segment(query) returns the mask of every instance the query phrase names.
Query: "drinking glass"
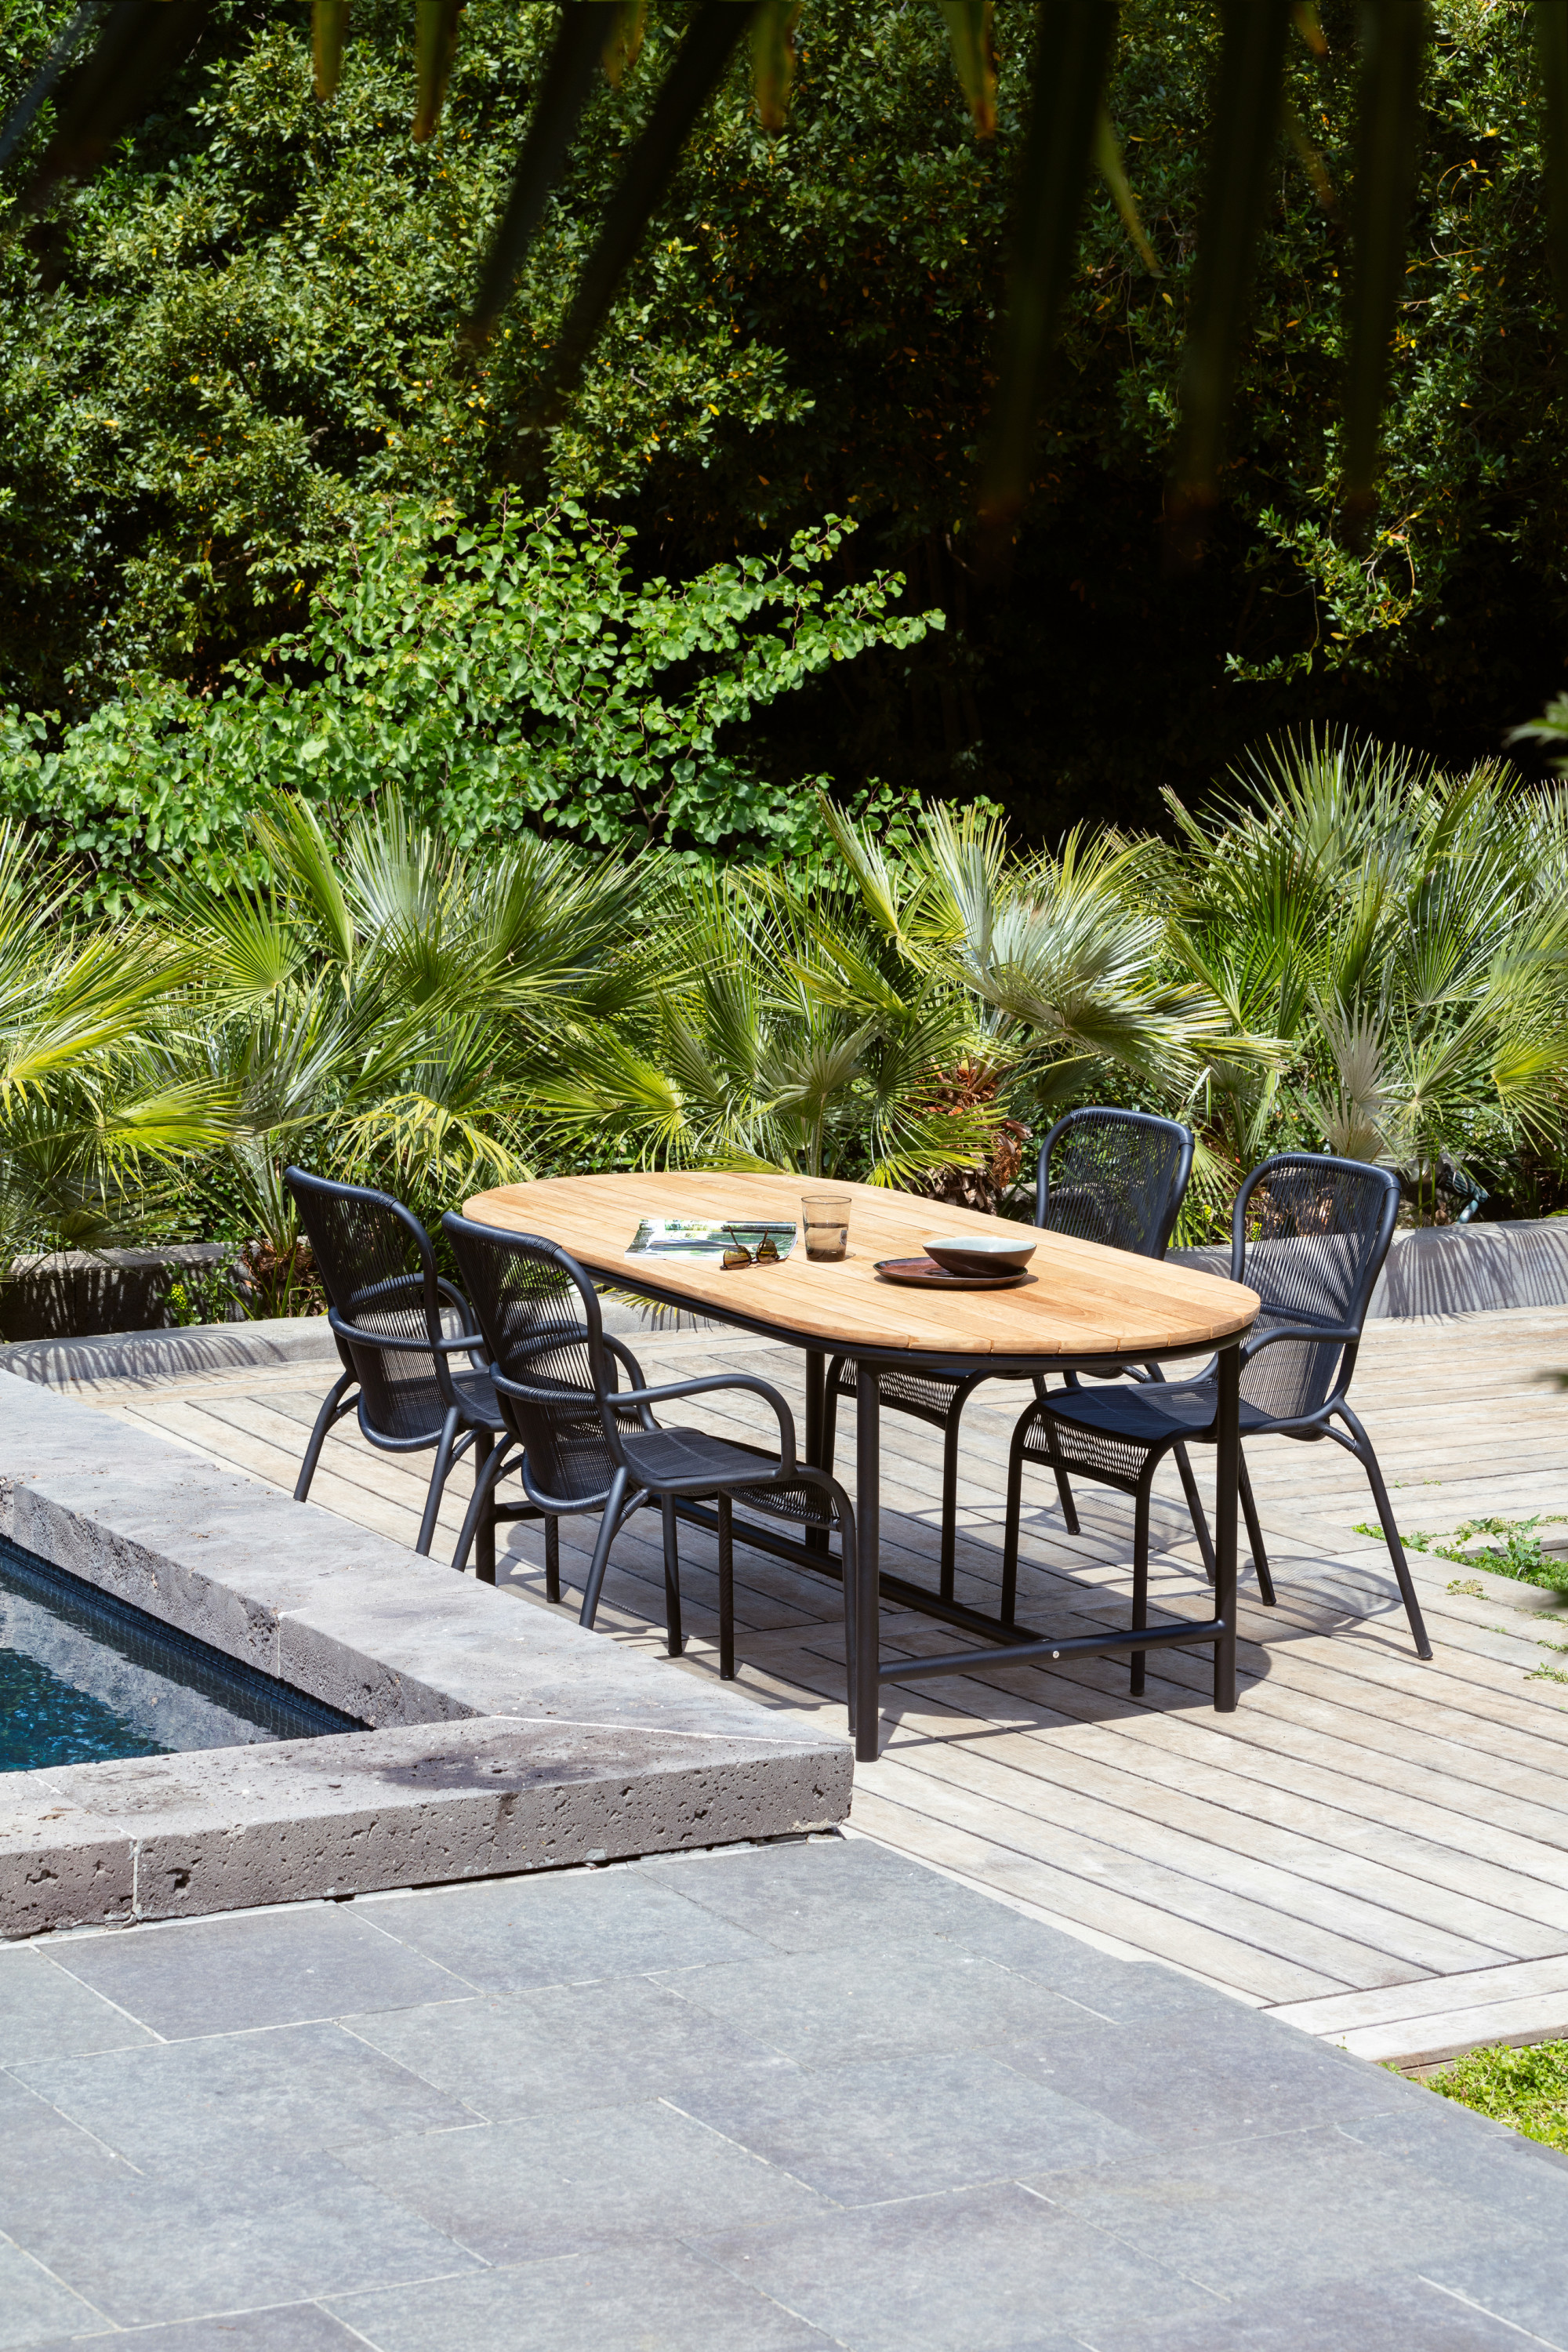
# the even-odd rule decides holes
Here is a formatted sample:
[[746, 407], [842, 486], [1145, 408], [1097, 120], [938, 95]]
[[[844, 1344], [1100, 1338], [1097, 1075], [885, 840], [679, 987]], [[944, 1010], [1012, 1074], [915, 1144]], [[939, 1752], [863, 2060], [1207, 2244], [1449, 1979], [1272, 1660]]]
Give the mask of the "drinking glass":
[[807, 1259], [817, 1262], [837, 1262], [847, 1256], [847, 1228], [851, 1203], [850, 1195], [837, 1192], [815, 1192], [803, 1196], [802, 1203], [805, 1246]]

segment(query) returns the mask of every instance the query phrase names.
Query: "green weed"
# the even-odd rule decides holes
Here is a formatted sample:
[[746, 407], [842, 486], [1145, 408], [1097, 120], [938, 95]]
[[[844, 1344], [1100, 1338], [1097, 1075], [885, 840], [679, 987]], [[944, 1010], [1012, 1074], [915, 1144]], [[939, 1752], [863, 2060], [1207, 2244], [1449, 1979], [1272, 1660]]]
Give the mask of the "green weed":
[[1568, 2041], [1556, 2041], [1522, 2048], [1493, 2048], [1474, 2052], [1428, 2080], [1430, 2089], [1508, 2125], [1523, 2135], [1568, 2151]]

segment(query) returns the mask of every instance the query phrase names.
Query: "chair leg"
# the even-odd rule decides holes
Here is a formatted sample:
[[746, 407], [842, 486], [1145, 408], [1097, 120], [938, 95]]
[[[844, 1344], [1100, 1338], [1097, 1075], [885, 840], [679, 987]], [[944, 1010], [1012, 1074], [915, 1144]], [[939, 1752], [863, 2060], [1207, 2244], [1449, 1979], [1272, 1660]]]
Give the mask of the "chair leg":
[[561, 1600], [559, 1517], [548, 1517], [544, 1523], [545, 1554], [545, 1586], [547, 1601], [557, 1602]]
[[1020, 1532], [1023, 1451], [1028, 1431], [1038, 1416], [1037, 1408], [1029, 1408], [1016, 1423], [1010, 1445], [1005, 1528], [1001, 1607], [1002, 1622], [1011, 1625], [1015, 1621]]
[[588, 1629], [594, 1625], [613, 1540], [620, 1524], [630, 1478], [626, 1469], [616, 1468], [598, 1529], [580, 1612], [580, 1624]]
[[1352, 1449], [1365, 1467], [1419, 1658], [1431, 1660], [1433, 1652], [1375, 1452], [1362, 1424], [1348, 1406], [1342, 1402], [1339, 1409], [1356, 1442]]
[[1177, 1443], [1173, 1449], [1207, 1580], [1211, 1586], [1215, 1582], [1215, 1562], [1212, 1538], [1185, 1443]]
[[427, 1556], [431, 1549], [439, 1506], [458, 1432], [458, 1412], [449, 1409], [443, 1422], [416, 1550], [419, 1555]]
[[1238, 1481], [1240, 1496], [1262, 1602], [1267, 1607], [1276, 1606], [1276, 1597], [1244, 1454], [1238, 1445]]
[[960, 1389], [955, 1394], [947, 1417], [944, 1433], [940, 1569], [940, 1592], [942, 1600], [951, 1603], [955, 1596], [956, 1490], [960, 1423], [968, 1390]]
[[684, 1646], [681, 1616], [678, 1531], [675, 1500], [671, 1495], [661, 1496], [660, 1506], [663, 1527], [663, 1545], [667, 1615], [667, 1652], [672, 1657], [681, 1656]]
[[490, 1575], [484, 1577], [482, 1550], [476, 1564], [476, 1573], [481, 1580], [495, 1582], [493, 1543], [493, 1494], [496, 1486], [508, 1470], [519, 1466], [521, 1453], [505, 1441], [492, 1450], [476, 1477], [474, 1494], [468, 1507], [451, 1563], [456, 1573], [465, 1571], [470, 1547], [487, 1524], [491, 1534]]
[[[1152, 1456], [1139, 1483], [1135, 1499], [1134, 1563], [1131, 1627], [1136, 1631], [1148, 1624], [1148, 1587], [1150, 1500], [1153, 1469], [1159, 1456]], [[1131, 1694], [1135, 1696], [1143, 1695], [1145, 1685], [1146, 1652], [1134, 1651], [1131, 1662]]]
[[1060, 1460], [1049, 1412], [1042, 1412], [1040, 1420], [1052, 1465], [1059, 1500], [1068, 1532], [1076, 1536], [1080, 1532], [1079, 1520], [1066, 1470]]
[[720, 1677], [725, 1681], [735, 1678], [733, 1602], [733, 1549], [731, 1496], [723, 1491], [717, 1497], [720, 1617]]
[[331, 1428], [351, 1407], [345, 1401], [345, 1391], [356, 1383], [356, 1375], [351, 1370], [345, 1370], [324, 1399], [314, 1423], [294, 1493], [294, 1499], [300, 1503], [307, 1499], [326, 1435]]
[[828, 1360], [825, 1373], [820, 1449], [822, 1458], [817, 1466], [831, 1477], [836, 1447], [839, 1380], [844, 1360], [840, 1357], [833, 1357]]
[[[493, 1509], [483, 1511], [479, 1525], [476, 1545], [476, 1575], [478, 1580], [494, 1585], [496, 1581], [496, 1526]], [[476, 1426], [473, 1444], [474, 1489], [476, 1496], [483, 1491], [493, 1496], [493, 1481], [487, 1480], [486, 1474], [495, 1446], [492, 1432]]]

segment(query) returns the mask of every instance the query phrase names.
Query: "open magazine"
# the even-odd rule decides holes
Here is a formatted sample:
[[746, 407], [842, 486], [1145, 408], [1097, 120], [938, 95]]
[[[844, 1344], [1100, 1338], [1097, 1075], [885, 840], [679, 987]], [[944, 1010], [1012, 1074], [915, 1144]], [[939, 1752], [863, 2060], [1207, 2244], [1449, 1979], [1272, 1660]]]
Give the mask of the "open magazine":
[[747, 1259], [764, 1263], [787, 1257], [796, 1239], [797, 1227], [792, 1223], [761, 1219], [644, 1218], [627, 1252], [627, 1256], [647, 1256], [717, 1265], [744, 1251]]

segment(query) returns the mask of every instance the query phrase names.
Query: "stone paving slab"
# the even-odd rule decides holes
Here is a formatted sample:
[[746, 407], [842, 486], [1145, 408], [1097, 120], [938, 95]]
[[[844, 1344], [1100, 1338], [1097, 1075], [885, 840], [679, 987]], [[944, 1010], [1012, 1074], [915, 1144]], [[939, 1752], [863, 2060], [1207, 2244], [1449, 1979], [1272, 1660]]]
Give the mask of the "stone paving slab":
[[142, 2352], [1514, 2352], [1529, 2342], [1568, 2352], [1568, 2165], [1507, 2131], [1156, 1963], [1123, 1962], [863, 1839], [831, 1837], [184, 1922], [47, 1937], [0, 1953], [0, 2347], [41, 2352], [134, 2334]]
[[330, 1705], [368, 1727], [360, 1734], [9, 1775], [0, 1784], [0, 1937], [77, 1925], [162, 1917], [800, 1832], [846, 1817], [853, 1772], [847, 1741], [824, 1726], [763, 1713], [732, 1688], [681, 1673], [407, 1551], [398, 1545], [41, 1386], [5, 1382], [0, 1450], [0, 1532], [45, 1560]]

